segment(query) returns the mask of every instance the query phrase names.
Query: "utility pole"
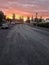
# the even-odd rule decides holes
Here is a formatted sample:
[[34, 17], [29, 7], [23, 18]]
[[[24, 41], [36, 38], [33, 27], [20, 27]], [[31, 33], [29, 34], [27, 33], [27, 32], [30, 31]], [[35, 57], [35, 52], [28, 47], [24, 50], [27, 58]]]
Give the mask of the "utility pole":
[[36, 18], [38, 18], [38, 13], [36, 11]]
[[36, 11], [36, 15], [35, 22], [36, 20], [36, 25], [37, 27], [38, 19], [38, 13]]

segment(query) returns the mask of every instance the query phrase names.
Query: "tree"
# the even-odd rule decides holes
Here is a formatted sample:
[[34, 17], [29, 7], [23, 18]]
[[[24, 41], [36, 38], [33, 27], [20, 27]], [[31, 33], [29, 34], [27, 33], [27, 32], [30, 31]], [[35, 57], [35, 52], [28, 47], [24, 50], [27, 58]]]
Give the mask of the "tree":
[[33, 17], [32, 15], [30, 22], [33, 23]]
[[16, 17], [14, 13], [13, 12], [13, 17], [12, 15], [13, 20], [15, 20], [15, 16]]
[[21, 18], [21, 15], [19, 21], [22, 23], [24, 23], [23, 15]]
[[0, 25], [3, 21], [3, 19], [5, 19], [4, 13], [1, 11], [0, 12]]
[[39, 22], [42, 22], [42, 15], [39, 19]]
[[38, 18], [35, 18], [35, 22], [38, 23]]
[[27, 17], [27, 21], [25, 22], [30, 23], [30, 19], [31, 18]]

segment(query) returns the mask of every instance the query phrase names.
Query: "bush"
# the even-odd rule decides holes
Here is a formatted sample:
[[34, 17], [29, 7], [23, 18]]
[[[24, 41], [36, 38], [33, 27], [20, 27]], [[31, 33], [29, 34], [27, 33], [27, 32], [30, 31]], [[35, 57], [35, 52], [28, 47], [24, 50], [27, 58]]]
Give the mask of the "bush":
[[49, 28], [49, 23], [40, 23], [38, 24], [37, 25], [37, 26]]

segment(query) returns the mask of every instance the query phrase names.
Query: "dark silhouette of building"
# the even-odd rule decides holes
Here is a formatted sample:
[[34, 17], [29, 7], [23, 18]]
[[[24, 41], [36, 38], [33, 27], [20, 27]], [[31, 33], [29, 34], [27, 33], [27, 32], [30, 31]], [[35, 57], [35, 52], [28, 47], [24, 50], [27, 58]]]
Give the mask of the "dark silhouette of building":
[[13, 19], [8, 18], [6, 19], [7, 23], [11, 24], [12, 20]]

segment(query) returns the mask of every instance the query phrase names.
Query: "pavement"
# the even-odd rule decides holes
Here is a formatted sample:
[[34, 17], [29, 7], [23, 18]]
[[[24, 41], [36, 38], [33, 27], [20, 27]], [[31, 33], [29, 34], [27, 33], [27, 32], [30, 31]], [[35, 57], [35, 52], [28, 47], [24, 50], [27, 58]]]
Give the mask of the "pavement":
[[47, 29], [42, 29], [38, 28], [40, 29], [33, 27], [29, 26], [25, 24], [16, 24], [18, 25], [14, 25], [9, 29], [5, 30], [1, 30], [0, 28], [0, 65], [49, 65], [49, 31], [45, 30]]

